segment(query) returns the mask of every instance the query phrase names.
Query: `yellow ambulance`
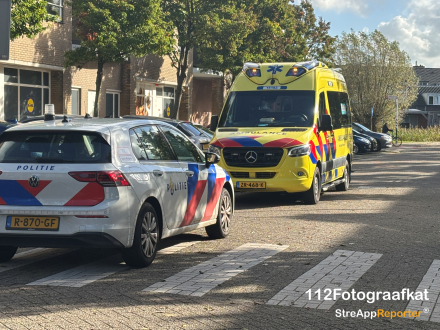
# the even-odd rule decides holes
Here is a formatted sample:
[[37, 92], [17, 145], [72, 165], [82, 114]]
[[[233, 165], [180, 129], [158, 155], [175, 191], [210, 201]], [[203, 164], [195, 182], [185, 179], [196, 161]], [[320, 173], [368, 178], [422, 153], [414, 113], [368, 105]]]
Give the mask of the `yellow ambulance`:
[[319, 202], [321, 192], [333, 187], [340, 191], [348, 191], [353, 157], [353, 143], [350, 106], [346, 83], [342, 75], [337, 70], [329, 69], [325, 63], [314, 61], [291, 63], [245, 63], [242, 71], [236, 78], [230, 90], [220, 116], [212, 116], [211, 127], [215, 134], [208, 151], [217, 153], [221, 159], [219, 165], [223, 167], [231, 177], [236, 191], [284, 192], [295, 193], [301, 192], [303, 200], [306, 204], [315, 204]]

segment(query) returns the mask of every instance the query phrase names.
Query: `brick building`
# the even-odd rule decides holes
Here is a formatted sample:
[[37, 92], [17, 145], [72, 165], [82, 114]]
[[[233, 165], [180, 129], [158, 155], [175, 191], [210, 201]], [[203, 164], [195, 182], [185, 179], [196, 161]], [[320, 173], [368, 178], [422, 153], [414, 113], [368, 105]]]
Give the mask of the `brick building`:
[[[62, 22], [53, 24], [50, 28], [32, 39], [24, 37], [12, 41], [10, 45], [10, 60], [0, 62], [0, 120], [19, 120], [28, 116], [41, 115], [44, 111], [44, 104], [54, 103], [56, 113], [85, 115], [86, 113], [93, 114], [95, 98], [97, 63], [89, 63], [80, 70], [73, 68], [63, 68], [64, 52], [79, 45], [73, 32], [71, 7], [65, 4], [61, 7]], [[176, 71], [172, 66], [169, 58], [150, 55], [141, 58], [130, 57], [123, 63], [104, 64], [103, 76], [99, 101], [99, 117], [114, 117], [132, 114], [167, 116], [167, 107], [172, 107], [177, 84]], [[223, 91], [220, 76], [211, 85], [211, 94], [204, 94], [206, 81], [201, 85], [198, 80], [207, 78], [202, 73], [202, 78], [194, 78], [191, 53], [190, 60], [190, 67], [178, 115], [179, 119], [191, 119], [205, 124], [209, 120], [211, 112], [219, 113], [223, 102]]]

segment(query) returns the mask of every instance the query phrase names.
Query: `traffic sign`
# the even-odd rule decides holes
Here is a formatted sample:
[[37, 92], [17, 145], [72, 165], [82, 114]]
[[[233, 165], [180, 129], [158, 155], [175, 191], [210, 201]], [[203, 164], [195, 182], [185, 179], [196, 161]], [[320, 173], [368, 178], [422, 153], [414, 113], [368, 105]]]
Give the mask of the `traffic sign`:
[[11, 0], [0, 0], [0, 32], [1, 30], [0, 37], [0, 60], [9, 60], [9, 55], [10, 33], [10, 26]]
[[398, 98], [399, 97], [392, 95], [387, 96], [387, 99], [390, 100], [397, 100]]

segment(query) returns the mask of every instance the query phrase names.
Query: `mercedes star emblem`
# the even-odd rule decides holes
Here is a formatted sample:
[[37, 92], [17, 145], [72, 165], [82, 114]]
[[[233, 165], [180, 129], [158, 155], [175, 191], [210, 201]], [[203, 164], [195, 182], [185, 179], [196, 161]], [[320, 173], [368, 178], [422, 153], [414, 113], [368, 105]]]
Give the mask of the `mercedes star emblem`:
[[254, 151], [248, 151], [245, 156], [246, 161], [249, 163], [255, 163], [257, 159], [257, 153]]
[[28, 179], [29, 186], [33, 187], [34, 188], [35, 188], [39, 186], [39, 181], [40, 181], [38, 177], [39, 176], [34, 175], [32, 176]]

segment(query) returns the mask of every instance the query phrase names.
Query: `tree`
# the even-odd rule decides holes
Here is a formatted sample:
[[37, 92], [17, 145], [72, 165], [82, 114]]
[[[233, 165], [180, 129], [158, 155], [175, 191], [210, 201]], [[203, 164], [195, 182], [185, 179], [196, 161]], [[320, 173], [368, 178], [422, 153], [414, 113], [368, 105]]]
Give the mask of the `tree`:
[[371, 116], [371, 108], [374, 107], [374, 115], [373, 128], [376, 129], [377, 125], [381, 126], [385, 122], [394, 122], [396, 114], [396, 103], [392, 100], [387, 100], [387, 96], [396, 95], [399, 100], [399, 123], [404, 115], [404, 109], [411, 105], [417, 97], [418, 89], [418, 79], [413, 70], [410, 59], [407, 53], [399, 47], [399, 43], [395, 41], [390, 41], [380, 32], [376, 30], [370, 34], [362, 32], [356, 34], [353, 30], [349, 33], [343, 33], [338, 40], [337, 47], [336, 62], [341, 68], [346, 81], [351, 101], [352, 112], [355, 120], [366, 126], [370, 126]]
[[56, 16], [48, 14], [46, 7], [47, 3], [46, 1], [34, 0], [12, 0], [11, 19], [10, 39], [13, 40], [22, 36], [32, 37], [40, 33], [49, 27], [49, 24], [44, 24], [44, 22], [53, 22], [60, 19]]
[[98, 116], [98, 103], [104, 64], [122, 62], [131, 55], [141, 57], [147, 54], [153, 54], [162, 55], [168, 52], [174, 42], [169, 24], [164, 23], [159, 0], [73, 0], [73, 17], [77, 19], [76, 28], [77, 34], [81, 40], [80, 47], [65, 53], [64, 67], [77, 66], [80, 70], [87, 62], [97, 62], [96, 95], [95, 99], [94, 116]]
[[[214, 14], [206, 14], [205, 25], [201, 31], [206, 31], [199, 36], [199, 56], [202, 61], [204, 70], [211, 70], [224, 73], [229, 73], [232, 79], [242, 70], [243, 62], [247, 61], [260, 62], [279, 62], [283, 61], [292, 62], [316, 58], [327, 62], [332, 60], [335, 49], [335, 38], [328, 35], [330, 24], [320, 19], [316, 19], [312, 5], [307, 1], [303, 1], [298, 5], [294, 5], [290, 0], [246, 0], [236, 4], [236, 12], [220, 10]], [[219, 22], [226, 22], [230, 28], [225, 29], [219, 27]]]

